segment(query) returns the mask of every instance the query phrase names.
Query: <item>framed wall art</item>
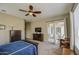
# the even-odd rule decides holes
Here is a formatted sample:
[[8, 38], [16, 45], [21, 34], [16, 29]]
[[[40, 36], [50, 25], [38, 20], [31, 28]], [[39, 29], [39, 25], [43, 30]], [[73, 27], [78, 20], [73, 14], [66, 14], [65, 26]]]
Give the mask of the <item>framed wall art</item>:
[[5, 25], [0, 24], [0, 30], [5, 30]]

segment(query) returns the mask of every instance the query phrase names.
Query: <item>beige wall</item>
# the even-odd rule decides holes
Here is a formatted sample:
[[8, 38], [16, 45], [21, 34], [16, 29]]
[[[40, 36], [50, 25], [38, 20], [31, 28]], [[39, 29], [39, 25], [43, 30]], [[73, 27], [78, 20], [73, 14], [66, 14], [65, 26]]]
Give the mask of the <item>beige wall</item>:
[[26, 22], [26, 38], [32, 39], [31, 38], [31, 22]]
[[[3, 32], [0, 30], [0, 36], [2, 33], [5, 33], [4, 37], [7, 36], [6, 39], [3, 40], [4, 41], [8, 40], [9, 41], [9, 34], [7, 34], [7, 32], [9, 32], [9, 30], [12, 30], [12, 26], [13, 26], [13, 30], [21, 30], [22, 31], [22, 34], [21, 34], [22, 35], [22, 39], [24, 39], [25, 37], [24, 37], [24, 20], [21, 19], [17, 17], [9, 15], [3, 13], [0, 13], [0, 24], [5, 25], [5, 30]], [[0, 41], [1, 44], [2, 40]], [[5, 31], [7, 31], [6, 33]], [[1, 32], [2, 32], [2, 33]], [[0, 38], [1, 39], [1, 38]]]
[[9, 31], [5, 30], [0, 30], [0, 45], [4, 44], [9, 43]]
[[70, 38], [71, 36], [71, 26], [70, 22], [71, 24], [70, 19], [70, 14], [68, 12], [68, 15], [66, 17], [66, 21], [67, 33], [67, 37]]
[[75, 36], [74, 32], [75, 34], [74, 29], [74, 17], [73, 12], [70, 12], [70, 16], [71, 28], [71, 35], [70, 39], [71, 38], [70, 43], [70, 47], [73, 51], [74, 49], [74, 34]]

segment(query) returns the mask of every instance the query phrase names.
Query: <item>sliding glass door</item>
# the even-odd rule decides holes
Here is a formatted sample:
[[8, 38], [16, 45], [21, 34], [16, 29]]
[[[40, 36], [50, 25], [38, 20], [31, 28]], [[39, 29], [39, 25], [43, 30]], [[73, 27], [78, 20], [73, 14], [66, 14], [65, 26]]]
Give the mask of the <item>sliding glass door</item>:
[[59, 39], [63, 39], [65, 37], [64, 28], [64, 21], [56, 21], [51, 23], [50, 22], [48, 29], [49, 36], [48, 41], [54, 43], [55, 44], [59, 44]]
[[48, 41], [54, 43], [55, 43], [55, 24], [53, 23], [54, 24], [49, 24], [48, 33], [48, 38], [49, 36]]

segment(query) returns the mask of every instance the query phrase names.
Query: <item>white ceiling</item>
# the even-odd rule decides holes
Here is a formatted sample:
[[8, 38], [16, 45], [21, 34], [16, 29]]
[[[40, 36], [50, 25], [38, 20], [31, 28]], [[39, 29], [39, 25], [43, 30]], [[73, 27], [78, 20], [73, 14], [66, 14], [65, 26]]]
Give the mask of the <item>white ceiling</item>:
[[[68, 13], [71, 9], [73, 5], [72, 3], [0, 3], [0, 8], [0, 12], [3, 12], [1, 10], [5, 10], [7, 11], [2, 13], [5, 13], [15, 16], [25, 19], [28, 21], [30, 21], [42, 19], [50, 17], [52, 17], [64, 14]], [[26, 13], [24, 12], [19, 11], [19, 9], [29, 10], [28, 9], [29, 4], [30, 5], [33, 5], [35, 12], [37, 10], [42, 11], [42, 13], [37, 15], [37, 17], [35, 17], [28, 15], [30, 16], [25, 16]]]

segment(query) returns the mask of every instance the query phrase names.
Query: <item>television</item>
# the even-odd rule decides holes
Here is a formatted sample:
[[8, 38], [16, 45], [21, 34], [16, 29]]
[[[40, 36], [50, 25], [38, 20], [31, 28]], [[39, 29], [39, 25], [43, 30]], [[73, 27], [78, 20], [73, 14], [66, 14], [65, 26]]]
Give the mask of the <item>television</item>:
[[37, 27], [36, 29], [35, 27], [35, 32], [41, 32], [41, 27]]

